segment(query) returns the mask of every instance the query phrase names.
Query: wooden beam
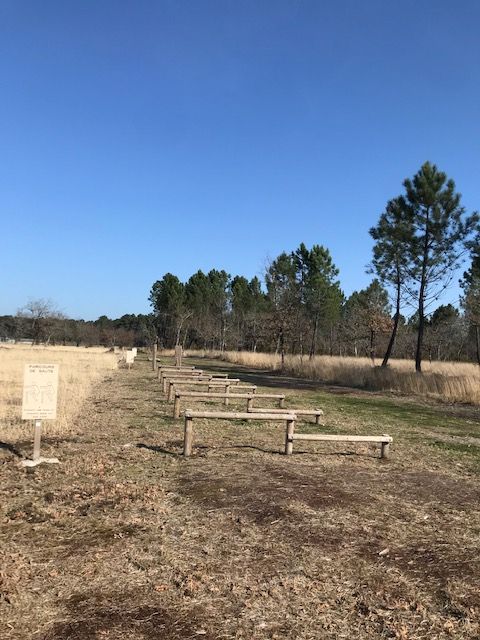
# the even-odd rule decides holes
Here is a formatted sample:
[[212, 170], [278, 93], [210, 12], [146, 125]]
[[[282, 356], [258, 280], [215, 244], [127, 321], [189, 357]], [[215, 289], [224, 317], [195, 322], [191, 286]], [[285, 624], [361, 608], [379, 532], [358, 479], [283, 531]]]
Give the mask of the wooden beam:
[[185, 417], [191, 418], [219, 419], [239, 419], [243, 420], [278, 421], [294, 420], [295, 416], [291, 414], [280, 415], [275, 413], [267, 414], [258, 414], [246, 412], [216, 412], [187, 410], [185, 413]]
[[[324, 415], [323, 410], [319, 409], [314, 409], [276, 408], [252, 408], [248, 411], [260, 412], [259, 413], [265, 412], [280, 413], [292, 413], [297, 416], [315, 416], [315, 423], [319, 424], [320, 417]], [[236, 389], [241, 388], [237, 387]]]
[[312, 434], [296, 433], [292, 436], [294, 440], [328, 441], [337, 442], [359, 442], [382, 443], [390, 443], [394, 440], [389, 436], [385, 435], [379, 436], [368, 436], [325, 434]]

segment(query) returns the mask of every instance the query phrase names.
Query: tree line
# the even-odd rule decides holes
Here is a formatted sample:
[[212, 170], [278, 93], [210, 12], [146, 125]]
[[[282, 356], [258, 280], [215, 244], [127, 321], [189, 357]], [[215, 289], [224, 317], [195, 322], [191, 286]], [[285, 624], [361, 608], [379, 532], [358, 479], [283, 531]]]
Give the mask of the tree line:
[[[413, 177], [403, 181], [403, 192], [390, 200], [370, 233], [374, 241], [372, 259], [366, 270], [373, 276], [370, 285], [346, 297], [342, 289], [338, 270], [328, 249], [318, 243], [308, 247], [303, 242], [293, 251], [283, 252], [269, 263], [261, 279], [228, 274], [225, 270], [197, 271], [184, 283], [173, 273], [167, 273], [153, 284], [149, 297], [152, 314], [127, 314], [116, 320], [103, 316], [94, 321], [68, 319], [48, 301], [32, 300], [14, 316], [0, 316], [0, 338], [29, 339], [36, 343], [117, 346], [147, 346], [156, 341], [160, 347], [167, 348], [180, 344], [187, 348], [244, 350], [276, 352], [283, 358], [290, 353], [312, 358], [317, 354], [348, 356], [365, 355], [387, 367], [390, 357], [414, 359], [416, 370], [420, 372], [423, 358], [450, 360], [475, 359], [480, 365], [480, 246], [479, 217], [476, 212], [467, 215], [453, 181], [434, 165], [427, 161]], [[458, 306], [437, 304], [443, 293], [452, 282], [459, 267], [470, 256], [470, 265], [460, 282], [462, 295]]]
[[120, 347], [143, 346], [151, 344], [156, 337], [155, 320], [153, 314], [127, 314], [117, 319], [111, 319], [104, 315], [93, 321], [70, 319], [57, 309], [53, 301], [41, 299], [29, 300], [25, 306], [18, 310], [17, 314], [0, 316], [0, 340], [19, 341], [27, 341], [35, 344], [56, 345], [91, 346]]
[[[159, 343], [166, 348], [180, 343], [189, 348], [277, 351], [283, 359], [286, 353], [296, 353], [312, 358], [316, 353], [344, 355], [367, 355], [374, 360], [381, 354], [384, 367], [392, 356], [415, 359], [416, 371], [421, 372], [422, 358], [451, 359], [467, 359], [476, 357], [480, 365], [480, 272], [479, 217], [476, 212], [467, 214], [452, 180], [433, 164], [426, 162], [414, 176], [403, 181], [404, 192], [389, 201], [369, 235], [374, 239], [373, 255], [368, 270], [374, 277], [369, 286], [346, 297], [341, 288], [338, 270], [327, 247], [316, 244], [309, 248], [303, 243], [294, 251], [282, 253], [267, 265], [262, 282], [256, 277], [248, 279], [240, 275], [232, 277], [223, 270], [198, 271], [185, 282], [169, 272], [153, 284], [150, 295]], [[461, 312], [452, 305], [438, 305], [438, 301], [451, 282], [469, 251], [471, 256], [471, 266], [462, 279]]]

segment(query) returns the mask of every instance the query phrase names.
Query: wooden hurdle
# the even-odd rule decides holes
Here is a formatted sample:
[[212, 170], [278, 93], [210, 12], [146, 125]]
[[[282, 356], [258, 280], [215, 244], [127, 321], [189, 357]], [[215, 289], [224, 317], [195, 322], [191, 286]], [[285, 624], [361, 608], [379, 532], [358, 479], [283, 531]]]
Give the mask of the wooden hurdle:
[[[172, 376], [169, 374], [165, 374], [161, 381], [162, 387], [162, 391], [167, 394], [171, 383], [179, 383], [183, 382], [187, 383], [200, 382], [217, 382], [222, 383], [229, 380], [231, 380], [227, 378], [218, 378], [212, 375], [193, 375], [188, 377], [178, 376], [176, 375]], [[234, 380], [240, 381], [239, 379], [230, 379], [233, 381]]]
[[203, 371], [194, 371], [196, 372], [191, 372], [191, 374], [187, 376], [181, 374], [170, 372], [166, 372], [161, 375], [160, 379], [160, 383], [162, 387], [162, 390], [165, 394], [167, 391], [167, 384], [169, 380], [180, 379], [190, 379], [194, 380], [198, 378], [203, 375]]
[[207, 412], [187, 411], [185, 414], [184, 439], [184, 446], [183, 453], [186, 458], [192, 454], [193, 440], [193, 420], [197, 418], [218, 419], [232, 420], [237, 419], [246, 420], [285, 421], [287, 426], [287, 431], [294, 432], [295, 418], [293, 414], [264, 413], [226, 412]]
[[231, 385], [237, 387], [240, 381], [239, 379], [212, 379], [203, 381], [179, 379], [173, 378], [175, 379], [167, 379], [167, 398], [170, 403], [173, 399], [174, 388], [185, 386], [207, 386], [208, 390], [217, 388], [224, 389], [226, 394], [228, 392]]
[[204, 375], [204, 371], [195, 369], [193, 370], [184, 370], [180, 371], [170, 370], [159, 370], [159, 378], [161, 384], [165, 377], [195, 377], [199, 376]]
[[295, 440], [332, 442], [339, 442], [372, 443], [381, 445], [380, 458], [388, 459], [389, 455], [389, 445], [393, 442], [393, 438], [387, 434], [379, 436], [346, 435], [328, 434], [316, 434], [294, 433], [295, 424], [287, 425], [285, 444], [285, 452], [287, 456], [293, 454], [293, 444]]
[[[187, 374], [192, 371], [197, 369], [195, 366], [186, 366], [178, 367], [166, 365], [162, 365], [158, 364], [157, 369], [157, 376], [160, 378], [162, 371], [165, 372], [169, 371], [172, 372], [184, 372]], [[157, 358], [157, 364], [159, 361]]]
[[[284, 404], [285, 396], [284, 394], [259, 394], [255, 393], [245, 394], [220, 393], [196, 392], [183, 391], [175, 390], [173, 417], [175, 418], [179, 418], [181, 409], [181, 398], [193, 398], [198, 400], [196, 401], [208, 401], [212, 399], [223, 399], [225, 407], [229, 405], [229, 400], [243, 399], [247, 399], [247, 411], [253, 408], [253, 403], [255, 399], [277, 399], [281, 408]], [[247, 412], [247, 419], [249, 415]]]
[[239, 385], [240, 379], [223, 379], [221, 380], [211, 379], [207, 381], [188, 381], [168, 380], [168, 388], [167, 399], [170, 403], [174, 398], [174, 389], [182, 390], [181, 387], [190, 387], [207, 386], [207, 391], [220, 390], [224, 389], [225, 393], [230, 393], [231, 388], [233, 388], [235, 392], [251, 393], [255, 394], [257, 389], [256, 385]]
[[272, 408], [251, 408], [247, 410], [249, 411], [257, 413], [291, 413], [296, 414], [297, 418], [301, 416], [311, 416], [315, 417], [315, 424], [320, 424], [320, 417], [324, 415], [323, 410], [319, 409], [300, 409], [290, 408], [286, 409]]

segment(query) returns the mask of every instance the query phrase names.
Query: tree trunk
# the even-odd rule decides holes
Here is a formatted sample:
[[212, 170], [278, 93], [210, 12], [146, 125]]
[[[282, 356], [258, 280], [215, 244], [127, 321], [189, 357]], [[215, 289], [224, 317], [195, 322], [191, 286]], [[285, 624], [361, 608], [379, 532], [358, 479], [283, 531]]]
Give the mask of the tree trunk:
[[375, 366], [375, 330], [371, 328], [370, 335], [370, 357], [372, 361], [373, 366]]
[[421, 373], [422, 351], [424, 332], [425, 324], [424, 305], [425, 299], [426, 277], [428, 257], [429, 235], [429, 210], [427, 207], [426, 216], [426, 223], [422, 265], [421, 280], [419, 295], [419, 321], [415, 361], [415, 366], [416, 372]]
[[284, 371], [285, 363], [285, 358], [284, 339], [284, 335], [283, 326], [280, 331], [279, 340], [280, 344], [281, 360], [281, 370]]
[[[421, 373], [422, 351], [424, 331], [425, 319], [424, 314], [423, 295], [423, 291], [420, 295], [419, 310], [419, 320], [416, 351], [415, 358], [415, 368], [418, 373]], [[421, 289], [422, 292], [422, 286]]]
[[389, 359], [391, 356], [395, 341], [400, 317], [400, 303], [401, 287], [400, 282], [401, 281], [397, 280], [396, 305], [396, 310], [394, 318], [394, 323], [391, 336], [389, 342], [382, 364], [382, 367], [387, 367]]
[[477, 362], [480, 366], [480, 335], [479, 326], [475, 324], [475, 329], [476, 349]]
[[315, 317], [311, 344], [309, 356], [309, 360], [312, 360], [315, 354], [316, 345], [316, 341], [318, 324], [318, 316], [316, 315]]

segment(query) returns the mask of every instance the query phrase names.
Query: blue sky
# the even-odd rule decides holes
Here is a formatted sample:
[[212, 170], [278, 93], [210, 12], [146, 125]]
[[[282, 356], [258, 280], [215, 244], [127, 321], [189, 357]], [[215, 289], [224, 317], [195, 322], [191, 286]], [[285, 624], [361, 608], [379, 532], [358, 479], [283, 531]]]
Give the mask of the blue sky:
[[[68, 316], [89, 318], [147, 312], [150, 285], [169, 270], [184, 279], [198, 269], [223, 268], [233, 275], [260, 276], [268, 259], [303, 242], [329, 247], [346, 293], [367, 285], [371, 277], [365, 274], [372, 246], [368, 233], [388, 199], [401, 192], [403, 179], [414, 174], [425, 160], [433, 161], [455, 181], [468, 211], [480, 208], [480, 3], [475, 1], [331, 1], [187, 1], [129, 2], [0, 0], [0, 137], [3, 154], [0, 175], [0, 211], [2, 242], [0, 257], [0, 314], [13, 313], [30, 298], [51, 298]], [[445, 301], [459, 298], [456, 287], [446, 294]]]

